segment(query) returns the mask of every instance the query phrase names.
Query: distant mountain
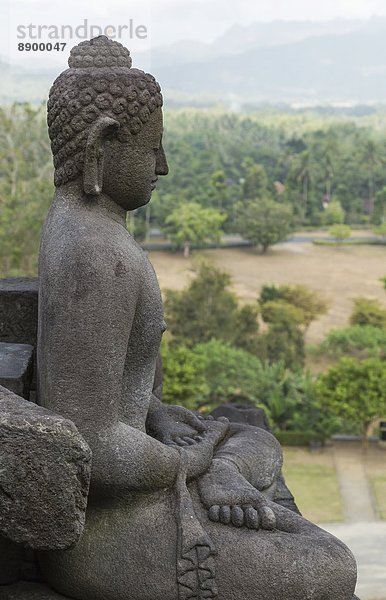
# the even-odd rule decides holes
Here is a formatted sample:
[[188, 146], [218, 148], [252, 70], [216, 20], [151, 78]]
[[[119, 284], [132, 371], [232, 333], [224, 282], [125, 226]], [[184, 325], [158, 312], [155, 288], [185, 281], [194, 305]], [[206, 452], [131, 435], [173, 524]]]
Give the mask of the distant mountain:
[[[239, 54], [254, 48], [267, 48], [301, 41], [308, 38], [324, 35], [340, 35], [357, 31], [367, 27], [372, 27], [375, 21], [379, 27], [379, 18], [367, 20], [352, 20], [338, 19], [327, 21], [290, 21], [277, 20], [266, 23], [256, 23], [246, 26], [235, 24], [221, 36], [212, 43], [205, 44], [201, 42], [189, 41], [178, 42], [174, 44], [157, 47], [150, 51], [137, 54], [135, 58], [137, 63], [151, 60], [152, 68], [157, 69], [162, 67], [191, 62], [200, 62], [234, 54]], [[381, 19], [386, 29], [386, 19]]]
[[[375, 17], [368, 20], [336, 20], [324, 22], [294, 22], [276, 21], [269, 23], [257, 23], [247, 26], [235, 25], [211, 44], [199, 43], [189, 40], [153, 49], [152, 54], [138, 53], [133, 56], [135, 66], [149, 68], [161, 83], [169, 104], [210, 104], [221, 102], [226, 105], [235, 106], [265, 102], [278, 104], [283, 103], [321, 104], [326, 103], [386, 103], [386, 17]], [[31, 70], [14, 67], [10, 69], [0, 58], [0, 76], [1, 80], [0, 103], [17, 100], [38, 102], [46, 98], [51, 84], [60, 69], [33, 74]]]
[[156, 72], [158, 78], [171, 97], [189, 98], [210, 98], [214, 101], [232, 102], [236, 100], [254, 102], [268, 101], [273, 102], [386, 102], [386, 20], [350, 33], [309, 37], [301, 41], [267, 47], [258, 47], [233, 55], [227, 55], [202, 62], [197, 61], [166, 66], [159, 66]]
[[46, 100], [51, 84], [58, 73], [44, 72], [46, 73], [34, 73], [28, 70], [18, 66], [12, 66], [12, 69], [4, 60], [0, 59], [0, 79], [1, 83], [0, 90], [0, 104], [5, 104], [15, 102], [24, 102], [39, 103]]

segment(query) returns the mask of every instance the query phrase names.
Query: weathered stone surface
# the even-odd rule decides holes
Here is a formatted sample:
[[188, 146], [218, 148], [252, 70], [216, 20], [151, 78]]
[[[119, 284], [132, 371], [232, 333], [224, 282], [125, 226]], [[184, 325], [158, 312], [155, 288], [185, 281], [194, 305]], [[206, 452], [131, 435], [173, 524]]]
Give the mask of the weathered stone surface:
[[21, 582], [16, 584], [0, 587], [0, 600], [63, 600], [65, 597], [57, 593], [44, 584], [43, 584]]
[[0, 387], [0, 534], [14, 541], [36, 549], [56, 549], [68, 547], [77, 541], [83, 529], [90, 474], [90, 450], [72, 422], [54, 414], [47, 410], [24, 400], [5, 388]]
[[38, 312], [38, 280], [35, 278], [11, 278], [0, 280], [0, 341], [24, 344], [29, 344], [36, 347]]
[[29, 399], [30, 388], [31, 384], [33, 369], [33, 358], [34, 350], [31, 345], [0, 342], [0, 385], [12, 391], [16, 394], [24, 398]]

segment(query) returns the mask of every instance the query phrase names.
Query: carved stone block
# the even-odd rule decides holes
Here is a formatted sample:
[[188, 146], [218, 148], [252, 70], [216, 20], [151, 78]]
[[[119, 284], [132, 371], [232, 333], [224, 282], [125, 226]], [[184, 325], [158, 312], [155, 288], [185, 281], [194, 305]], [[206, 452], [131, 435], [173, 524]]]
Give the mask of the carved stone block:
[[32, 345], [22, 344], [15, 344], [0, 342], [0, 385], [12, 391], [16, 394], [28, 400], [31, 383], [33, 370], [33, 357], [34, 351]]
[[3, 387], [0, 387], [0, 534], [13, 541], [35, 549], [64, 549], [75, 543], [79, 538], [83, 530], [91, 467], [91, 452], [72, 422], [45, 409], [22, 399]]
[[38, 278], [10, 278], [0, 280], [0, 341], [7, 342], [25, 344], [29, 344], [36, 347], [38, 314]]

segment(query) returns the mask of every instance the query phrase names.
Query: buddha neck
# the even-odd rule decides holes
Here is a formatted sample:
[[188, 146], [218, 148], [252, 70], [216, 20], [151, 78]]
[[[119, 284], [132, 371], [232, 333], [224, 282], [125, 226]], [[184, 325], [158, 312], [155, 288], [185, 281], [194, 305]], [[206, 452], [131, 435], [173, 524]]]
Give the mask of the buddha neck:
[[67, 204], [69, 206], [84, 208], [97, 213], [104, 217], [114, 221], [126, 228], [126, 219], [127, 211], [120, 206], [104, 193], [93, 196], [88, 196], [84, 193], [82, 179], [78, 179], [67, 183], [57, 188], [55, 196], [55, 201]]

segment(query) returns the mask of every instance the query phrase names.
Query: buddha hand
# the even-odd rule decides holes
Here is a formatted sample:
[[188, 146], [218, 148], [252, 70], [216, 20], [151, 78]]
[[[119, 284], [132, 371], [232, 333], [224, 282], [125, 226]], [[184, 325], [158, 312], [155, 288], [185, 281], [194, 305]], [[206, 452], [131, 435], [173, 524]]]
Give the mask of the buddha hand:
[[202, 435], [207, 430], [207, 426], [206, 422], [195, 415], [192, 411], [180, 406], [174, 406], [159, 404], [156, 409], [149, 413], [146, 425], [148, 433], [153, 437], [167, 445], [174, 446], [185, 447], [199, 443], [202, 439]]

